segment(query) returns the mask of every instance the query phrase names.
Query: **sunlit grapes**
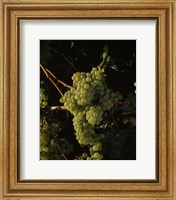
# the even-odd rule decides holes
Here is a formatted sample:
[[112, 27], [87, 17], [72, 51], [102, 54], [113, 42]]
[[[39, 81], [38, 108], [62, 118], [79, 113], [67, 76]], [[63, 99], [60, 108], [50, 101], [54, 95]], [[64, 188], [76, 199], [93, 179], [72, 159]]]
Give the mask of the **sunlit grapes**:
[[94, 130], [95, 126], [100, 125], [103, 120], [103, 116], [104, 112], [109, 110], [122, 98], [120, 92], [114, 92], [107, 86], [106, 82], [104, 69], [98, 66], [97, 68], [93, 67], [90, 73], [82, 72], [78, 72], [74, 73], [72, 77], [73, 83], [73, 88], [67, 91], [64, 95], [59, 101], [64, 104], [65, 109], [66, 109], [72, 113], [74, 117], [73, 120], [73, 125], [75, 130], [76, 138], [79, 144], [88, 146], [90, 155], [84, 154], [83, 158], [89, 160], [99, 160], [103, 159], [103, 155], [101, 153], [102, 149], [102, 145], [101, 141], [102, 137], [101, 134], [97, 134]]

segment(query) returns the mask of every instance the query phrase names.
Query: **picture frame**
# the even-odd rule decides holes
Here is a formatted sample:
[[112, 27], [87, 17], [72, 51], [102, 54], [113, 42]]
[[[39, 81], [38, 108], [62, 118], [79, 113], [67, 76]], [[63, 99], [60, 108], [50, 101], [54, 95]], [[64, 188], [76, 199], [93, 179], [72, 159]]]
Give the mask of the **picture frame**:
[[[1, 52], [0, 94], [1, 104], [0, 109], [1, 129], [0, 140], [1, 144], [0, 153], [0, 187], [0, 196], [2, 200], [9, 199], [17, 200], [34, 199], [85, 199], [139, 199], [143, 198], [150, 199], [171, 199], [176, 200], [176, 136], [175, 121], [176, 117], [175, 92], [176, 87], [175, 72], [175, 51], [176, 39], [175, 35], [176, 9], [176, 0], [165, 0], [149, 0], [145, 1], [137, 0], [133, 1], [129, 0], [100, 1], [94, 0], [88, 1], [70, 0], [66, 2], [53, 0], [39, 1], [27, 0], [15, 1], [5, 0], [0, 2], [2, 14], [0, 19], [2, 32], [0, 43], [2, 51]], [[19, 65], [20, 33], [19, 35], [20, 20], [29, 19], [33, 20], [36, 19], [86, 19], [110, 19], [115, 18], [128, 19], [132, 20], [137, 19], [141, 20], [146, 19], [156, 19], [157, 23], [157, 64], [158, 72], [157, 76], [158, 86], [157, 97], [158, 119], [158, 150], [157, 154], [158, 158], [158, 174], [156, 180], [152, 181], [144, 180], [130, 181], [122, 180], [113, 182], [109, 181], [81, 181], [71, 180], [67, 181], [51, 180], [46, 181], [38, 180], [20, 180], [19, 174], [20, 162], [19, 158], [20, 152], [19, 147], [20, 143], [19, 138], [19, 125], [20, 121], [19, 114]]]

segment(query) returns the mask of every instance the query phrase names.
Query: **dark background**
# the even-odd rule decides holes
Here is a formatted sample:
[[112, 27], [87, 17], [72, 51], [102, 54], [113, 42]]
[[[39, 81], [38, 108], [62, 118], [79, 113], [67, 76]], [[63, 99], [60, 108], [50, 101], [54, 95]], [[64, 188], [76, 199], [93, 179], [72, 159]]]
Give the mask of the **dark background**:
[[[106, 130], [108, 136], [107, 136], [104, 149], [104, 159], [109, 160], [132, 160], [136, 159], [136, 127], [135, 123], [136, 119], [136, 99], [134, 82], [136, 82], [136, 40], [40, 40], [40, 63], [51, 71], [57, 78], [70, 85], [72, 85], [71, 76], [77, 71], [83, 71], [87, 72], [91, 71], [92, 67], [96, 67], [102, 60], [102, 55], [104, 51], [108, 49], [108, 53], [113, 61], [105, 69], [107, 85], [115, 91], [120, 91], [123, 97], [123, 99], [118, 107], [114, 108], [112, 112], [114, 118], [117, 122], [112, 130]], [[69, 159], [75, 159], [75, 157], [81, 155], [85, 150], [84, 148], [80, 147], [75, 138], [72, 122], [72, 117], [69, 112], [62, 110], [57, 110], [50, 113], [50, 118], [54, 118], [59, 121], [61, 128], [58, 134], [58, 140], [63, 138], [71, 143], [73, 147], [73, 152], [66, 156]], [[48, 106], [62, 105], [59, 101], [61, 96], [46, 77], [41, 69], [40, 80], [46, 84], [40, 86], [45, 88], [48, 95]], [[52, 153], [41, 153], [41, 160], [43, 155], [43, 159], [60, 159]], [[63, 93], [67, 90], [61, 84], [60, 88]], [[41, 108], [41, 117], [47, 113]], [[52, 138], [47, 139], [51, 140]]]

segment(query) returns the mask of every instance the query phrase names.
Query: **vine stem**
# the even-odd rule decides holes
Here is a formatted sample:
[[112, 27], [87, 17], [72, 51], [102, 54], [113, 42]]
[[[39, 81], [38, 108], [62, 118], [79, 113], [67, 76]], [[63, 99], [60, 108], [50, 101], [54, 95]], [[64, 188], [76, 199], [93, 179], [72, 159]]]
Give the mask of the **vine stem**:
[[100, 65], [101, 65], [101, 68], [105, 67], [103, 66], [107, 67], [105, 66], [108, 56], [109, 56], [108, 52], [105, 58], [104, 58]]
[[66, 57], [64, 56], [65, 55], [56, 50], [50, 47], [51, 50], [61, 56], [65, 61], [69, 63], [72, 68], [76, 71], [78, 71], [74, 64]]
[[108, 111], [113, 121], [117, 126], [118, 124], [116, 120], [111, 112], [112, 111]]
[[44, 73], [48, 75], [49, 73], [51, 77], [57, 82], [56, 84], [57, 86], [59, 82], [60, 83], [66, 87], [70, 89], [75, 89], [75, 88], [71, 86], [56, 78], [56, 77], [49, 69], [45, 68], [42, 66], [44, 69], [46, 73]]
[[51, 105], [50, 110], [65, 110], [64, 106], [52, 106]]
[[67, 160], [68, 160], [62, 151], [58, 144], [56, 144], [56, 145], [64, 159]]
[[49, 110], [47, 111], [51, 110], [50, 111], [62, 110], [66, 110], [64, 106], [46, 106], [48, 107], [40, 108], [42, 112], [44, 110]]
[[64, 95], [63, 94], [57, 85], [53, 80], [52, 78], [53, 78], [41, 64], [40, 65], [41, 69], [42, 69], [46, 76], [51, 82], [55, 87], [61, 95], [63, 98]]
[[67, 84], [60, 80], [58, 80], [58, 83], [60, 83], [66, 87], [70, 89], [74, 89], [75, 91], [75, 88]]

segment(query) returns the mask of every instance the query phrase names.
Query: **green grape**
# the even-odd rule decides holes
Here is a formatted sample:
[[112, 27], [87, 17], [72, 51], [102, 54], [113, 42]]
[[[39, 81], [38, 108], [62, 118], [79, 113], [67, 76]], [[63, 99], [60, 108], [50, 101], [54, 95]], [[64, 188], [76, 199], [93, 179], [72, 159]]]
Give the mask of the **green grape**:
[[41, 118], [40, 129], [40, 158], [43, 160], [55, 159], [60, 160], [64, 159], [63, 156], [59, 150], [58, 147], [58, 145], [61, 150], [62, 148], [62, 153], [67, 156], [68, 155], [72, 152], [73, 152], [73, 145], [68, 142], [67, 140], [58, 138], [58, 132], [62, 131], [61, 130], [59, 123], [54, 119], [52, 119], [52, 122], [47, 121], [44, 117], [42, 120]]
[[[134, 84], [135, 88], [136, 86], [136, 81]], [[135, 92], [136, 94], [136, 89]]]
[[93, 147], [93, 151], [101, 151], [102, 149], [102, 145], [99, 141], [97, 144], [96, 142], [94, 146]]
[[87, 158], [88, 156], [88, 154], [87, 153], [83, 153], [82, 157], [83, 155], [83, 158]]
[[93, 159], [99, 160], [103, 159], [103, 155], [97, 152], [96, 152], [90, 157]]
[[[41, 87], [40, 90], [40, 107], [42, 107], [42, 108], [47, 106], [48, 104], [48, 95], [46, 91], [43, 87]], [[44, 83], [42, 83], [41, 86], [43, 86]]]

